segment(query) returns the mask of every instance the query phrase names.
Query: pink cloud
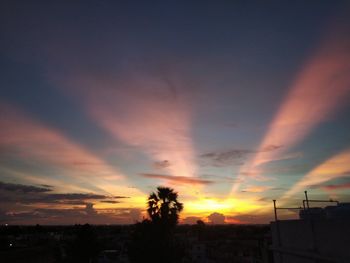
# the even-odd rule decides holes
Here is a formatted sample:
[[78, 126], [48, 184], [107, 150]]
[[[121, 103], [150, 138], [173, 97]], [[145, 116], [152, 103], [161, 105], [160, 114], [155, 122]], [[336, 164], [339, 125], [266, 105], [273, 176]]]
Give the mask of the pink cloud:
[[328, 190], [337, 190], [350, 189], [350, 183], [343, 183], [345, 184], [331, 185], [327, 185], [322, 187], [323, 189]]
[[113, 178], [116, 179], [122, 179], [125, 177], [115, 168], [110, 166], [101, 159], [79, 145], [71, 141], [58, 131], [48, 127], [42, 123], [35, 120], [12, 106], [2, 103], [0, 106], [0, 127], [0, 146], [13, 149], [10, 153], [16, 158], [24, 158], [41, 162], [60, 168], [70, 175], [92, 183], [93, 181]]
[[[346, 102], [350, 92], [350, 55], [347, 49], [350, 43], [350, 36], [330, 35], [327, 40], [304, 66], [295, 81], [271, 124], [267, 133], [260, 146], [272, 144], [284, 145], [281, 149], [283, 151], [298, 143], [309, 134], [312, 129], [321, 122], [326, 120], [340, 107]], [[254, 158], [253, 165], [258, 165], [269, 156], [279, 155], [275, 152], [261, 152]]]
[[[277, 113], [273, 119], [257, 151], [257, 154], [241, 169], [246, 170], [254, 170], [260, 175], [262, 168], [258, 166], [267, 162], [280, 159], [282, 154], [302, 141], [316, 126], [330, 118], [333, 113], [348, 101], [350, 92], [350, 54], [348, 51], [350, 40], [349, 36], [343, 32], [337, 31], [337, 33], [328, 35], [326, 40], [309, 60], [305, 64], [290, 88]], [[260, 151], [267, 145], [282, 145], [283, 147], [274, 151]], [[233, 185], [233, 191], [237, 190], [240, 185]]]
[[192, 122], [190, 106], [185, 95], [179, 93], [175, 86], [182, 86], [181, 81], [174, 80], [171, 84], [161, 78], [143, 74], [136, 74], [120, 79], [107, 78], [98, 74], [84, 72], [62, 81], [66, 87], [75, 87], [73, 92], [82, 100], [84, 105], [94, 120], [102, 127], [118, 140], [137, 148], [150, 157], [153, 161], [160, 162], [167, 160], [172, 164], [163, 168], [173, 175], [179, 176], [190, 177], [196, 174], [195, 154], [191, 136], [191, 126]]
[[243, 192], [258, 193], [264, 192], [272, 188], [268, 186], [249, 186], [247, 187], [242, 190]]
[[165, 180], [176, 184], [182, 184], [201, 185], [206, 185], [214, 183], [214, 181], [201, 179], [194, 177], [193, 177], [173, 176], [157, 174], [156, 174], [145, 173], [140, 175], [147, 178], [153, 178]]
[[321, 184], [328, 181], [338, 178], [345, 177], [349, 175], [348, 171], [350, 170], [350, 149], [337, 154], [312, 170], [311, 172], [306, 175], [294, 185], [284, 194], [282, 198], [286, 199], [290, 197], [299, 192], [303, 191], [309, 187]]

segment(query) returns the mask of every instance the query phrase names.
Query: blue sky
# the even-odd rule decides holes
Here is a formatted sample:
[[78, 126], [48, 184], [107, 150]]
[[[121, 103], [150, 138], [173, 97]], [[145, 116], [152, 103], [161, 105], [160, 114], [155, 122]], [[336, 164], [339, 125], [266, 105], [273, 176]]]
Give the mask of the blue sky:
[[[344, 1], [283, 1], [263, 3], [257, 1], [215, 2], [167, 1], [115, 3], [111, 2], [38, 2], [5, 1], [1, 4], [0, 83], [0, 125], [0, 193], [3, 197], [0, 220], [4, 222], [25, 223], [73, 223], [77, 220], [99, 223], [131, 223], [144, 215], [146, 196], [160, 184], [175, 188], [186, 207], [181, 218], [201, 218], [207, 221], [207, 216], [215, 212], [225, 214], [227, 222], [257, 223], [270, 221], [271, 215], [271, 200], [277, 198], [283, 204], [298, 205], [304, 190], [308, 189], [314, 197], [331, 198], [349, 201], [350, 141], [349, 127], [350, 92], [349, 5]], [[287, 217], [296, 216], [288, 211]]]

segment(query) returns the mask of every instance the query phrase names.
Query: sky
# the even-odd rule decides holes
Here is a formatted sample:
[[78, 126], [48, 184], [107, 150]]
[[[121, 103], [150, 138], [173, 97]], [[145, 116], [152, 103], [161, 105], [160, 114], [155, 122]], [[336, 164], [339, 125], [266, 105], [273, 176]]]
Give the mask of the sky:
[[[105, 224], [129, 224], [146, 217], [146, 198], [159, 185], [174, 188], [184, 206], [180, 223], [192, 223], [199, 219], [209, 222], [244, 223], [268, 223], [273, 217], [273, 198], [281, 206], [300, 207], [305, 189], [313, 199], [334, 199], [350, 203], [350, 28], [350, 5], [345, 1], [73, 1], [0, 1], [0, 224], [69, 224], [82, 223]], [[297, 218], [297, 211], [289, 210], [279, 216], [283, 218]]]

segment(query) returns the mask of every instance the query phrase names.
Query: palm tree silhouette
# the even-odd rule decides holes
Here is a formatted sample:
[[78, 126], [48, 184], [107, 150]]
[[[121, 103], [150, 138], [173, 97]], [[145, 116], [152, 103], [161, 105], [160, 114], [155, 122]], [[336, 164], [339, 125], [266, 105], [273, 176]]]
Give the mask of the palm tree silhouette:
[[153, 223], [158, 223], [165, 226], [175, 226], [178, 222], [179, 217], [179, 213], [183, 210], [183, 204], [177, 200], [179, 194], [172, 189], [167, 187], [157, 187], [157, 192], [151, 193], [148, 199], [148, 207], [147, 211]]
[[[135, 225], [135, 229], [132, 235], [131, 240], [128, 246], [128, 252], [130, 263], [139, 263], [144, 262], [163, 263], [165, 262], [170, 263], [181, 262], [184, 253], [181, 246], [179, 246], [174, 234], [179, 217], [179, 213], [183, 210], [183, 204], [178, 201], [178, 193], [173, 190], [173, 189], [165, 187], [157, 187], [157, 191], [150, 194], [147, 201], [147, 211], [150, 219], [145, 219], [141, 222]], [[155, 249], [156, 247], [157, 253], [155, 254]]]

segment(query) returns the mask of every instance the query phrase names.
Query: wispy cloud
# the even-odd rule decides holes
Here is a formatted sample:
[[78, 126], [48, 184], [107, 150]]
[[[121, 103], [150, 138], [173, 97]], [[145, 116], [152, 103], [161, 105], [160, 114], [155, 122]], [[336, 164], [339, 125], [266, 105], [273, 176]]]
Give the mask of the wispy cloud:
[[260, 164], [265, 163], [269, 163], [278, 161], [282, 161], [289, 160], [298, 159], [303, 157], [303, 153], [299, 152], [294, 152], [290, 153], [282, 153], [276, 156], [270, 156], [270, 160], [267, 156], [263, 161], [262, 160]]
[[154, 168], [158, 169], [162, 169], [167, 168], [170, 166], [171, 166], [171, 165], [170, 161], [166, 160], [162, 160], [164, 161], [155, 161], [153, 164]]
[[175, 176], [190, 177], [196, 175], [195, 155], [191, 135], [192, 120], [191, 115], [191, 109], [185, 94], [182, 82], [177, 80], [165, 81], [163, 75], [148, 74], [140, 72], [118, 79], [111, 76], [101, 75], [95, 72], [82, 72], [64, 80], [65, 86], [74, 87], [75, 93], [83, 103], [94, 120], [107, 131], [118, 140], [135, 147], [155, 161], [157, 166], [161, 166]]
[[[348, 34], [339, 30], [332, 30], [336, 33], [328, 34], [326, 39], [311, 57], [304, 65], [290, 88], [277, 113], [274, 117], [258, 149], [261, 149], [267, 145], [282, 145], [284, 146], [276, 151], [265, 152], [257, 149], [256, 155], [248, 162], [242, 166], [242, 170], [253, 170], [260, 171], [259, 165], [274, 160], [293, 146], [299, 143], [321, 122], [326, 120], [342, 105], [348, 101], [350, 90], [350, 54], [347, 49], [350, 43], [350, 38]], [[235, 184], [231, 191], [236, 191], [240, 185]]]
[[32, 185], [16, 184], [10, 183], [0, 182], [0, 202], [4, 203], [31, 204], [33, 205], [38, 204], [46, 204], [53, 205], [51, 204], [64, 205], [83, 205], [92, 200], [95, 201], [110, 201], [114, 199], [123, 199], [129, 197], [123, 196], [110, 196], [98, 194], [90, 193], [52, 193], [53, 189], [39, 187]]
[[329, 185], [322, 186], [323, 189], [330, 190], [339, 190], [350, 189], [350, 183], [343, 183], [345, 184]]
[[286, 192], [282, 198], [286, 199], [290, 197], [299, 192], [300, 192], [309, 187], [319, 185], [328, 181], [344, 177], [349, 176], [350, 164], [350, 150], [346, 150], [334, 156], [323, 163], [314, 169], [306, 175], [298, 182]]
[[203, 159], [210, 161], [209, 164], [211, 165], [221, 167], [219, 166], [224, 166], [236, 164], [239, 164], [242, 160], [244, 158], [249, 154], [252, 152], [250, 150], [240, 149], [236, 149], [234, 150], [225, 151], [219, 152], [211, 152], [200, 155]]
[[[281, 150], [285, 150], [298, 143], [309, 134], [312, 129], [322, 121], [326, 120], [341, 104], [346, 102], [346, 99], [350, 92], [350, 55], [347, 48], [350, 42], [350, 37], [342, 38], [339, 36], [334, 36], [330, 42], [325, 43], [305, 65], [297, 77], [277, 114], [272, 122], [268, 131], [261, 145], [274, 144], [283, 144], [285, 147]], [[272, 159], [277, 153], [269, 152], [271, 153], [260, 153], [254, 158], [253, 165], [258, 165], [266, 161], [266, 159]]]
[[[0, 103], [0, 127], [0, 147], [8, 150], [0, 152], [2, 156], [6, 155], [8, 158], [31, 161], [34, 163], [39, 163], [46, 167], [52, 167], [57, 171], [62, 172], [61, 180], [69, 182], [71, 185], [76, 181], [80, 189], [84, 188], [85, 192], [97, 191], [103, 193], [119, 192], [123, 194], [130, 192], [127, 188], [126, 176], [119, 171], [117, 167], [110, 165], [89, 150], [71, 140], [58, 131], [42, 123], [15, 107], [5, 103]], [[18, 174], [26, 179], [34, 178], [33, 183], [35, 180], [35, 175], [30, 176], [26, 173]], [[110, 183], [114, 180], [118, 180], [118, 184]], [[42, 173], [45, 174], [46, 168], [42, 168]], [[49, 177], [46, 182], [51, 182]]]
[[0, 145], [6, 147], [14, 149], [14, 154], [19, 157], [25, 158], [30, 157], [46, 162], [74, 170], [78, 170], [85, 173], [103, 176], [114, 176], [116, 179], [124, 177], [122, 175], [109, 166], [102, 160], [95, 156], [87, 150], [66, 138], [63, 134], [37, 121], [15, 108], [6, 104], [0, 104], [1, 113], [0, 122], [2, 128], [0, 131]]
[[249, 186], [245, 188], [241, 191], [243, 192], [254, 193], [259, 193], [264, 192], [272, 188], [268, 186]]
[[158, 174], [142, 173], [144, 174], [139, 174], [142, 176], [147, 178], [151, 178], [160, 179], [172, 182], [172, 183], [185, 184], [200, 185], [204, 185], [213, 184], [214, 182], [215, 181], [202, 179], [195, 177], [190, 177], [178, 176], [174, 176]]
[[[89, 223], [101, 224], [110, 223], [120, 223], [124, 224], [134, 222], [140, 219], [142, 210], [131, 207], [129, 200], [126, 208], [124, 202], [128, 196], [118, 196], [104, 195], [93, 193], [60, 193], [54, 192], [54, 186], [52, 191], [46, 188], [42, 188], [34, 185], [16, 184], [4, 182], [0, 182], [0, 201], [1, 205], [0, 214], [0, 222], [19, 224], [58, 224]], [[116, 205], [119, 206], [116, 208], [110, 208]], [[99, 207], [95, 209], [95, 205]]]
[[43, 193], [52, 191], [51, 187], [43, 186], [42, 187], [30, 185], [17, 184], [0, 182], [0, 191], [2, 190], [14, 192], [33, 193]]
[[105, 203], [114, 204], [120, 203], [120, 201], [110, 200], [103, 200], [99, 202]]
[[[245, 149], [231, 149], [233, 150], [221, 151], [211, 152], [205, 153], [200, 155], [200, 157], [209, 161], [210, 161], [210, 165], [221, 167], [219, 166], [226, 166], [239, 163], [243, 160], [249, 155], [255, 153], [257, 153], [257, 150]], [[270, 144], [272, 145], [267, 145], [258, 150], [258, 151], [263, 152], [267, 152], [274, 151], [282, 147], [281, 145], [276, 145]]]

